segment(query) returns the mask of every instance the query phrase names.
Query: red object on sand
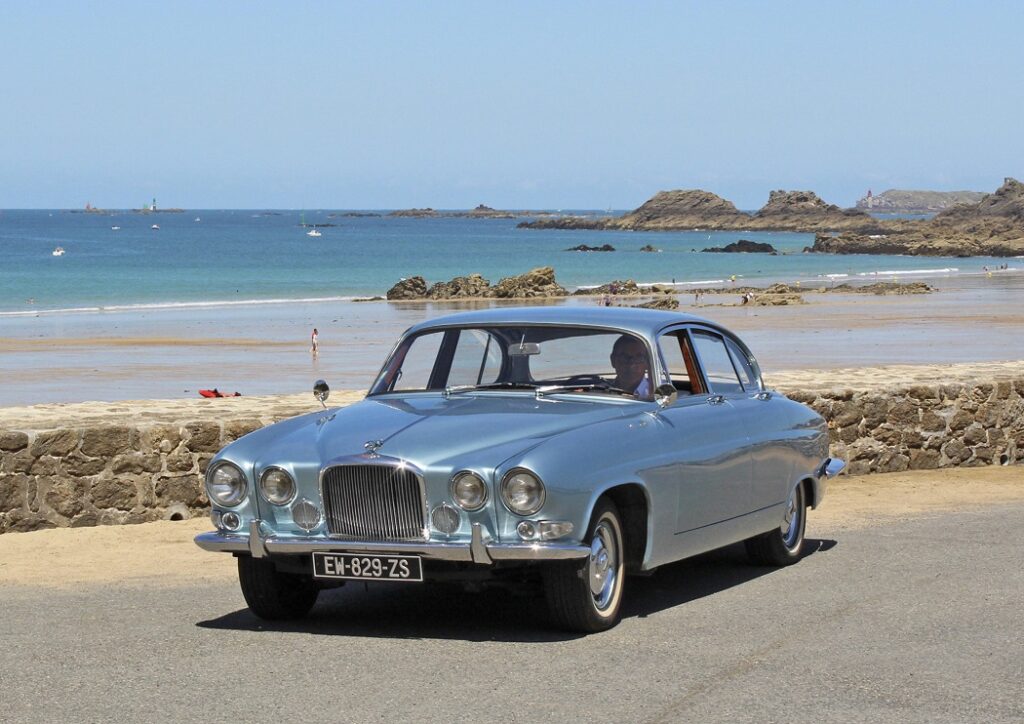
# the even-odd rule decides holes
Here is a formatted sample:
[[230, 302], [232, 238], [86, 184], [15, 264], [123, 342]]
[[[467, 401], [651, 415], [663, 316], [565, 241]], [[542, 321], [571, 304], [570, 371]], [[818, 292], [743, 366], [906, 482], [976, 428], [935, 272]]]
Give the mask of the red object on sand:
[[201, 396], [207, 398], [213, 398], [230, 397], [241, 396], [240, 392], [229, 393], [221, 392], [214, 388], [212, 389], [201, 389], [198, 391]]

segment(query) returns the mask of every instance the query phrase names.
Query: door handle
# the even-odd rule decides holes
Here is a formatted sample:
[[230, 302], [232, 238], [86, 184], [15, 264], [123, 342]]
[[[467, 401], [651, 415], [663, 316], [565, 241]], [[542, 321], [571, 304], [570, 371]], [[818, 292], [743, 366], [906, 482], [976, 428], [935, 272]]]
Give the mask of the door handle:
[[725, 403], [725, 396], [718, 394], [712, 395], [707, 399], [708, 404], [715, 405], [719, 405]]

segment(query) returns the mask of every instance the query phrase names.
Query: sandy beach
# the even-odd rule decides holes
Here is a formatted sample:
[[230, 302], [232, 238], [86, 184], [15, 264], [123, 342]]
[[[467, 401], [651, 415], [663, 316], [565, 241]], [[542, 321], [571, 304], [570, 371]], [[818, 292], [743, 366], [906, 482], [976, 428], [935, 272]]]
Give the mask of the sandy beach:
[[[0, 407], [67, 402], [197, 398], [199, 388], [215, 388], [248, 396], [308, 394], [314, 380], [325, 377], [334, 390], [365, 391], [400, 332], [419, 321], [455, 311], [503, 304], [501, 302], [335, 302], [65, 314], [1, 318], [0, 328]], [[862, 367], [994, 363], [1011, 366], [1024, 359], [1024, 320], [1019, 311], [1024, 300], [1024, 273], [996, 277], [962, 276], [929, 280], [938, 290], [928, 295], [898, 296], [806, 292], [804, 305], [776, 307], [740, 306], [737, 294], [706, 295], [698, 305], [692, 294], [679, 294], [680, 311], [708, 318], [737, 332], [753, 350], [769, 383], [782, 385], [791, 372], [810, 369], [848, 371]], [[599, 313], [598, 300], [587, 296], [542, 302], [593, 307]], [[314, 326], [320, 330], [320, 354], [311, 356], [308, 336]]]

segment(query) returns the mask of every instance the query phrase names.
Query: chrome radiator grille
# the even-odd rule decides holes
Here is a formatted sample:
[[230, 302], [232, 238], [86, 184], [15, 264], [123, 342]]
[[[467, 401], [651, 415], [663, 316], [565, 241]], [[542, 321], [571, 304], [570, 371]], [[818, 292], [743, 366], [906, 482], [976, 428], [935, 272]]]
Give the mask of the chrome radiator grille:
[[418, 475], [411, 470], [385, 465], [342, 465], [329, 468], [323, 472], [322, 484], [327, 526], [330, 535], [373, 541], [393, 541], [424, 540], [426, 527], [426, 508], [422, 483]]

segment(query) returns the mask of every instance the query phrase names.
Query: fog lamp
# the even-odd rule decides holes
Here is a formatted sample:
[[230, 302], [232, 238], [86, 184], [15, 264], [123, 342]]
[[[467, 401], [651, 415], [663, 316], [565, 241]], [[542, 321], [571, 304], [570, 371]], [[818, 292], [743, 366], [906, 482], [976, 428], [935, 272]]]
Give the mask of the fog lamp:
[[532, 521], [522, 521], [518, 523], [516, 530], [520, 537], [524, 540], [534, 540], [537, 536], [537, 527]]
[[222, 513], [221, 520], [223, 528], [234, 531], [238, 529], [240, 525], [240, 518], [237, 513], [231, 512]]

